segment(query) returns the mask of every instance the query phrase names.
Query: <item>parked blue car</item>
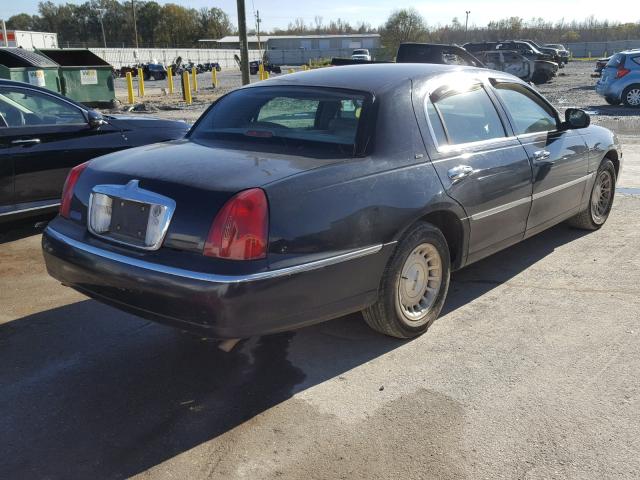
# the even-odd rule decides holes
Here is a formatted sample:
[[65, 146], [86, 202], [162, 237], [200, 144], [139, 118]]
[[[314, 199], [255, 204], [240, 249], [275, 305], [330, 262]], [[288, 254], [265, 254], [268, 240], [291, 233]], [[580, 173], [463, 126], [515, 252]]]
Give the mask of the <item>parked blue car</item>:
[[611, 57], [602, 72], [602, 76], [596, 85], [596, 91], [599, 95], [603, 96], [608, 103], [612, 105], [618, 105], [623, 102], [626, 107], [640, 108], [640, 49], [635, 49], [622, 52], [616, 54]]

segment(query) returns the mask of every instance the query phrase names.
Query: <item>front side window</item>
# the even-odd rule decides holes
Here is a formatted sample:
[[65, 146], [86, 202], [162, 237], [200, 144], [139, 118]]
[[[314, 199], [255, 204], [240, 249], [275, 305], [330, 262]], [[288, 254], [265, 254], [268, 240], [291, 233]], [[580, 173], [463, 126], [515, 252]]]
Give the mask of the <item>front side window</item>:
[[52, 96], [29, 90], [17, 88], [2, 88], [0, 94], [0, 127], [18, 128], [28, 126], [62, 125], [69, 124], [85, 124], [86, 120], [80, 109], [64, 101]]
[[302, 148], [338, 151], [344, 153], [353, 152], [356, 145], [358, 131], [365, 102], [366, 95], [325, 88], [307, 87], [277, 87], [273, 86], [243, 89], [233, 92], [220, 100], [203, 118], [194, 129], [191, 136], [194, 140], [207, 141], [221, 140], [241, 143], [245, 147], [258, 148], [262, 145], [277, 145], [284, 148]]
[[[436, 139], [440, 145], [442, 139], [447, 139], [445, 144], [454, 145], [505, 137], [505, 131], [496, 109], [482, 85], [475, 84], [470, 86], [452, 88], [447, 86], [442, 87], [431, 94], [430, 99], [433, 104], [433, 110], [427, 101], [427, 114], [436, 135]], [[439, 133], [441, 128], [445, 134]]]
[[519, 84], [499, 83], [495, 85], [496, 92], [510, 114], [514, 122], [514, 128], [516, 135], [531, 133], [550, 131], [557, 129], [557, 122], [556, 117], [551, 108], [525, 87]]

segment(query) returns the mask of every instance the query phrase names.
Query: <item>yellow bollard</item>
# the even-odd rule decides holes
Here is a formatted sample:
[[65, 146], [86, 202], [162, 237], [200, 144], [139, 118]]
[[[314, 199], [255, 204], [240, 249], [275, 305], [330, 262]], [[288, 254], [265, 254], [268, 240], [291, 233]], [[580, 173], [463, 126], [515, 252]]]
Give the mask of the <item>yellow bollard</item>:
[[127, 72], [126, 74], [126, 78], [128, 95], [128, 103], [132, 105], [135, 101], [133, 86], [132, 74], [131, 72]]
[[192, 67], [192, 80], [193, 78], [192, 85], [193, 91], [196, 92], [198, 91], [197, 76], [197, 72], [196, 67]]
[[295, 72], [295, 70], [291, 68], [289, 70], [288, 68], [288, 73], [290, 74]]
[[140, 97], [144, 97], [145, 92], [144, 85], [144, 77], [143, 70], [142, 68], [138, 68], [138, 92]]
[[183, 92], [183, 98], [187, 104], [191, 104], [192, 102], [191, 88], [190, 81], [190, 75], [188, 71], [184, 71], [183, 74], [182, 80]]
[[267, 71], [264, 72], [265, 80], [266, 80], [270, 78], [270, 73]]
[[173, 95], [174, 91], [173, 74], [171, 65], [170, 67], [169, 65], [167, 68], [167, 81], [168, 93]]
[[212, 86], [215, 88], [219, 87], [218, 86], [217, 71], [214, 67], [212, 70]]

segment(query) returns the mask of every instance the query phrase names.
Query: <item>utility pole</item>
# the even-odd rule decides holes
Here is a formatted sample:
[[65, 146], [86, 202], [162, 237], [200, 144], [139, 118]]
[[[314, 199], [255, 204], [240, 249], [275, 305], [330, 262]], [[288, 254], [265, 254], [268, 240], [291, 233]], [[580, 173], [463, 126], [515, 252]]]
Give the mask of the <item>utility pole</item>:
[[261, 21], [258, 9], [255, 14], [256, 28], [256, 32], [258, 44], [258, 49], [260, 53], [261, 59], [262, 57], [261, 47], [260, 34], [260, 25]]
[[472, 12], [470, 11], [466, 11], [465, 31], [465, 43], [467, 40], [468, 24], [469, 14]]
[[242, 81], [243, 86], [250, 83], [248, 53], [248, 45], [246, 23], [246, 17], [244, 0], [237, 0], [238, 26], [240, 49]]
[[135, 43], [136, 51], [139, 47], [138, 40], [137, 25], [135, 7], [134, 0], [131, 0], [132, 9], [133, 23], [134, 29]]
[[4, 46], [7, 47], [9, 46], [8, 38], [7, 33], [6, 24], [4, 20], [2, 20], [2, 30]]
[[98, 8], [97, 10], [99, 13], [99, 17], [101, 28], [103, 40], [103, 43], [105, 50], [107, 47], [105, 32], [103, 22], [103, 17], [106, 11], [106, 9], [102, 8]]

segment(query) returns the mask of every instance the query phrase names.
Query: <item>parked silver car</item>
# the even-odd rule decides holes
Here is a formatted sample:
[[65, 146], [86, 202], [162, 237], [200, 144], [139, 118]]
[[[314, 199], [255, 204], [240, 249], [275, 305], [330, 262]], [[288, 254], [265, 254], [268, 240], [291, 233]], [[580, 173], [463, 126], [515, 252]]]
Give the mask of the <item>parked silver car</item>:
[[599, 95], [603, 96], [608, 103], [612, 105], [616, 105], [623, 103], [629, 107], [640, 108], [640, 49], [635, 49], [618, 53], [612, 56], [602, 71], [602, 76], [596, 84], [596, 91]]

